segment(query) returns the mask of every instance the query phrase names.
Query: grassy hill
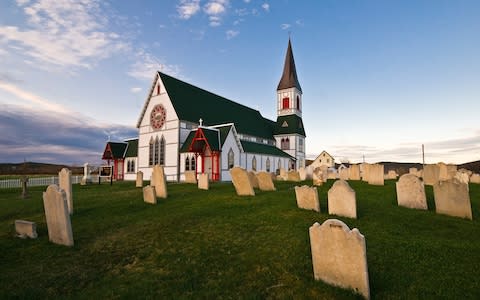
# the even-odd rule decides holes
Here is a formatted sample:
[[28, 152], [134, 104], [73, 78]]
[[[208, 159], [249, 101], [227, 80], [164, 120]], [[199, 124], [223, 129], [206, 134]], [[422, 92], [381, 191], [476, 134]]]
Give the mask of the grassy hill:
[[[0, 208], [0, 299], [17, 298], [30, 299], [49, 298], [198, 299], [214, 298], [241, 299], [357, 299], [353, 293], [314, 280], [312, 267], [308, 229], [315, 221], [321, 223], [329, 218], [327, 204], [327, 193], [334, 181], [329, 180], [327, 184], [318, 188], [321, 213], [297, 209], [293, 186], [312, 183], [276, 182], [277, 192], [257, 192], [256, 197], [237, 197], [231, 183], [213, 183], [208, 191], [199, 191], [195, 185], [181, 184], [168, 184], [169, 197], [154, 205], [145, 204], [142, 199], [142, 189], [134, 187], [135, 182], [117, 182], [112, 185], [73, 185], [74, 211], [72, 219], [75, 246], [70, 248], [49, 243], [42, 202], [42, 193], [46, 188], [30, 188], [30, 199], [19, 201], [20, 189], [2, 190]], [[473, 221], [436, 214], [431, 186], [426, 189], [429, 209], [425, 212], [396, 206], [395, 181], [386, 181], [385, 186], [372, 186], [360, 181], [351, 181], [350, 185], [356, 191], [358, 219], [338, 217], [351, 228], [357, 227], [366, 239], [368, 267], [372, 299], [478, 299], [480, 282], [480, 224], [480, 185], [470, 185]], [[13, 223], [17, 218], [36, 222], [39, 238], [35, 240], [23, 240], [15, 237]]]
[[30, 162], [26, 162], [22, 163], [0, 163], [0, 175], [26, 175], [49, 174], [57, 174], [63, 168], [67, 168], [71, 170], [73, 174], [83, 174], [83, 167], [69, 166], [63, 165], [42, 163]]

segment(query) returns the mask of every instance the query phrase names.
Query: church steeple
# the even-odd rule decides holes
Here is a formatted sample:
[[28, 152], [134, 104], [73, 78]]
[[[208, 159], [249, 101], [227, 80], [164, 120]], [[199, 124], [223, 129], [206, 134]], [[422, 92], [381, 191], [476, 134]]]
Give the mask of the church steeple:
[[277, 92], [279, 90], [295, 87], [301, 92], [302, 92], [299, 82], [297, 77], [295, 64], [290, 40], [289, 38], [287, 51], [286, 53], [284, 66], [283, 73], [277, 88]]

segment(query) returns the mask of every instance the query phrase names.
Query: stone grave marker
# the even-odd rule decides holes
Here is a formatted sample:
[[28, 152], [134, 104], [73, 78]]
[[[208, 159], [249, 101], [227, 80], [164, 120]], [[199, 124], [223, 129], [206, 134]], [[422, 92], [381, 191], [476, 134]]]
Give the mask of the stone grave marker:
[[444, 181], [450, 179], [449, 176], [448, 172], [448, 168], [446, 164], [442, 162], [438, 162], [440, 163], [437, 163], [438, 171], [438, 180], [440, 181]]
[[328, 170], [327, 173], [327, 178], [330, 179], [334, 179], [334, 180], [338, 178], [338, 173], [336, 171], [332, 170]]
[[318, 167], [314, 169], [312, 175], [313, 185], [316, 186], [322, 186], [324, 182], [323, 176], [323, 172], [322, 172], [321, 168]]
[[293, 170], [287, 173], [287, 181], [298, 182], [300, 181], [300, 177], [298, 172]]
[[367, 182], [369, 181], [369, 172], [370, 164], [368, 163], [363, 163], [360, 165], [361, 171], [361, 173], [362, 181]]
[[347, 181], [341, 180], [337, 180], [328, 191], [328, 208], [329, 214], [335, 214], [333, 215], [343, 216], [356, 219], [357, 218], [356, 199], [356, 194], [354, 190], [350, 187]]
[[436, 213], [448, 215], [457, 217], [466, 218], [472, 220], [472, 215], [470, 199], [468, 188], [468, 185], [460, 182], [456, 178], [445, 181], [440, 181], [433, 186], [434, 193], [434, 197], [436, 209]]
[[393, 179], [397, 179], [398, 175], [395, 170], [389, 170], [387, 173], [387, 179], [391, 180]]
[[70, 214], [69, 214], [65, 191], [59, 188], [56, 184], [47, 186], [46, 192], [43, 192], [43, 200], [46, 220], [47, 224], [49, 239], [52, 243], [69, 246], [74, 246], [73, 234], [71, 225]]
[[282, 168], [280, 168], [279, 172], [280, 170], [279, 179], [277, 176], [277, 179], [281, 180], [286, 181], [288, 177], [286, 170]]
[[273, 182], [271, 174], [266, 172], [260, 172], [256, 174], [258, 182], [259, 189], [263, 191], [275, 191], [276, 189]]
[[142, 171], [138, 171], [136, 174], [136, 187], [142, 188], [143, 186], [143, 173]]
[[409, 169], [409, 174], [412, 174], [418, 177], [417, 172], [418, 172], [417, 168], [413, 167], [412, 167], [410, 168]]
[[353, 165], [350, 165], [349, 170], [349, 180], [361, 180], [360, 173], [360, 166], [357, 164]]
[[157, 199], [155, 189], [155, 187], [148, 185], [144, 187], [143, 188], [143, 196], [144, 202], [152, 204], [157, 204]]
[[355, 228], [350, 230], [348, 226], [340, 220], [334, 219], [328, 219], [321, 225], [315, 222], [309, 229], [314, 277], [317, 280], [321, 280], [329, 284], [353, 290], [368, 299], [370, 298], [369, 281], [365, 237]]
[[27, 185], [28, 181], [28, 177], [26, 176], [21, 176], [20, 180], [22, 185], [22, 192], [21, 197], [22, 199], [26, 199], [28, 196]]
[[199, 173], [198, 185], [198, 189], [207, 190], [209, 190], [209, 181], [208, 174], [204, 173], [200, 174]]
[[305, 185], [303, 186], [297, 186], [296, 185], [295, 190], [297, 205], [300, 208], [320, 212], [320, 207], [317, 189], [316, 187], [310, 187]]
[[22, 238], [26, 238], [28, 237], [34, 239], [38, 237], [36, 229], [36, 223], [28, 221], [22, 220], [16, 220], [15, 223], [15, 229], [18, 237]]
[[384, 165], [378, 164], [373, 164], [368, 166], [368, 184], [373, 185], [384, 185]]
[[259, 185], [258, 180], [255, 173], [253, 171], [249, 171], [248, 174], [249, 179], [253, 188], [259, 188]]
[[349, 180], [349, 168], [343, 168], [339, 170], [339, 179], [344, 180]]
[[424, 165], [423, 172], [423, 180], [425, 185], [433, 185], [437, 183], [439, 179], [439, 170], [440, 172], [438, 165], [434, 164], [426, 164], [428, 165]]
[[168, 194], [166, 180], [163, 166], [157, 165], [156, 164], [153, 168], [153, 172], [152, 177], [154, 184], [155, 188], [156, 196], [160, 198], [167, 198]]
[[242, 196], [255, 196], [255, 193], [252, 185], [249, 178], [248, 173], [245, 169], [238, 167], [234, 167], [230, 169], [231, 179], [232, 177], [232, 182], [235, 188], [237, 195]]
[[302, 167], [298, 169], [298, 173], [299, 175], [300, 181], [303, 181], [307, 179], [307, 170], [303, 167]]
[[470, 178], [468, 174], [468, 173], [458, 171], [453, 178], [455, 178], [459, 181], [465, 184], [467, 184], [467, 188], [470, 180]]
[[58, 175], [59, 175], [59, 188], [65, 191], [67, 201], [68, 209], [70, 214], [73, 214], [73, 200], [72, 187], [71, 172], [70, 170], [66, 168], [62, 168]]
[[400, 178], [396, 184], [397, 202], [399, 206], [407, 207], [407, 208], [427, 210], [428, 209], [427, 204], [425, 190], [423, 181], [414, 174], [403, 174]]
[[188, 183], [197, 184], [197, 182], [196, 171], [185, 171], [185, 183]]

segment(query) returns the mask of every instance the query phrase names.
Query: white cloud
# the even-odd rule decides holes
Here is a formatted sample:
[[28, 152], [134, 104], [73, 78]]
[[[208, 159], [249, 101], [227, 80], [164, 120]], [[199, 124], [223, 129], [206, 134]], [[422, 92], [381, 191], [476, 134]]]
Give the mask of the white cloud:
[[229, 40], [235, 37], [239, 34], [239, 31], [229, 30], [226, 31], [226, 36], [227, 40]]
[[270, 8], [270, 5], [267, 3], [263, 3], [265, 4], [261, 4], [263, 5], [261, 6], [264, 10], [268, 12]]
[[250, 0], [244, 0], [245, 3], [250, 3], [252, 1]]
[[138, 93], [142, 91], [142, 88], [138, 87], [133, 87], [129, 90], [133, 93]]
[[190, 18], [197, 13], [200, 9], [200, 3], [199, 5], [200, 0], [181, 0], [179, 5], [177, 5], [177, 11], [181, 19], [185, 19], [185, 20]]
[[157, 71], [161, 71], [175, 77], [179, 76], [180, 70], [179, 66], [166, 64], [160, 61], [161, 60], [149, 53], [148, 53], [141, 49], [136, 55], [137, 60], [131, 67], [127, 74], [137, 79], [142, 80], [153, 80], [154, 76]]
[[300, 26], [304, 26], [304, 23], [302, 19], [299, 19], [295, 21], [296, 25]]
[[109, 17], [101, 11], [100, 0], [86, 0], [82, 1], [70, 0], [57, 1], [39, 0], [34, 2], [26, 1], [17, 1], [17, 4], [23, 8], [28, 24], [23, 29], [16, 26], [0, 26], [0, 43], [9, 48], [19, 48], [19, 52], [33, 60], [39, 67], [46, 66], [90, 68], [98, 61], [126, 48], [127, 44], [122, 41], [119, 35], [107, 29]]
[[220, 16], [225, 13], [228, 5], [228, 0], [212, 0], [205, 4], [203, 11], [209, 16], [210, 26], [214, 27], [222, 25], [221, 24], [221, 18]]
[[281, 29], [284, 30], [285, 30], [291, 27], [291, 24], [283, 23], [285, 24], [281, 24]]

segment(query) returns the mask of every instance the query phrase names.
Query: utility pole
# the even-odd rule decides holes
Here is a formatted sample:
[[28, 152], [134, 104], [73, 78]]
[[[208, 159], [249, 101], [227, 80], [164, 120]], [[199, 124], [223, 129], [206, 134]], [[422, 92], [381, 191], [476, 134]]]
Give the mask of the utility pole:
[[425, 165], [425, 159], [424, 148], [424, 144], [422, 144], [422, 163], [424, 167]]

